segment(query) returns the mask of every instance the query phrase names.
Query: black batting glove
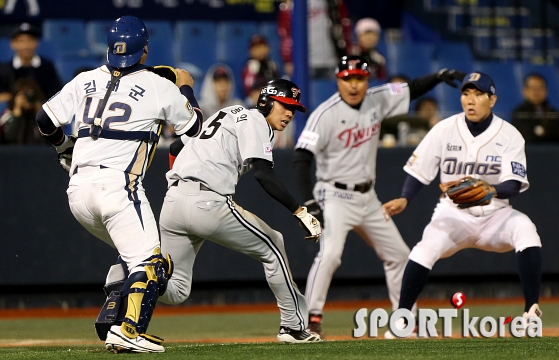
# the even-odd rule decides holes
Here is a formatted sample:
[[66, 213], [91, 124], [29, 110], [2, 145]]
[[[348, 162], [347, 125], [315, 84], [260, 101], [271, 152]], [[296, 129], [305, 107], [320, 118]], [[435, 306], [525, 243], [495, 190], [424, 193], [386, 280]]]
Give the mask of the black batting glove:
[[323, 229], [324, 227], [324, 220], [322, 210], [316, 200], [312, 199], [305, 202], [304, 205], [307, 209], [307, 212], [312, 215], [321, 223]]
[[461, 71], [452, 69], [453, 70], [449, 70], [445, 68], [441, 69], [438, 73], [438, 78], [454, 88], [458, 87], [454, 80], [458, 80], [461, 83], [466, 75], [467, 74]]

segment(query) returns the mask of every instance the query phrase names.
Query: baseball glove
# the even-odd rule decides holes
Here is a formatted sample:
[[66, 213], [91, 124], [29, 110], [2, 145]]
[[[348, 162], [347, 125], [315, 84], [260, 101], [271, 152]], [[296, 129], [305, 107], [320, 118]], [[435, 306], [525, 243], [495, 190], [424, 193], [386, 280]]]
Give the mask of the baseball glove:
[[155, 66], [149, 69], [153, 72], [169, 80], [176, 85], [176, 84], [178, 77], [176, 70], [173, 67], [165, 65], [158, 65], [160, 66]]
[[462, 209], [463, 209], [475, 206], [481, 206], [490, 204], [493, 197], [497, 195], [494, 187], [485, 181], [468, 176], [456, 181], [453, 181], [440, 184], [441, 191], [447, 194], [450, 199]]

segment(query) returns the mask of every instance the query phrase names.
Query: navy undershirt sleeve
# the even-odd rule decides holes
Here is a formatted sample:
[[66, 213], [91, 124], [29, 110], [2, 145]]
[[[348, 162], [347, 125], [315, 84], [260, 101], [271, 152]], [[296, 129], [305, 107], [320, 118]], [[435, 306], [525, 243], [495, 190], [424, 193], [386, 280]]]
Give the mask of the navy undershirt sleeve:
[[414, 177], [410, 175], [408, 175], [404, 183], [401, 194], [401, 198], [406, 198], [408, 202], [409, 203], [419, 192], [423, 187], [425, 185], [422, 183]]
[[500, 184], [494, 185], [493, 186], [495, 189], [497, 193], [497, 198], [502, 199], [507, 199], [515, 196], [519, 194], [520, 192], [521, 184], [519, 181], [513, 180], [509, 180]]
[[198, 135], [201, 130], [203, 121], [204, 120], [202, 112], [194, 95], [193, 88], [188, 85], [182, 85], [179, 90], [188, 100], [192, 106], [197, 115], [197, 123], [189, 129], [185, 134], [190, 137], [194, 137]]
[[56, 127], [42, 107], [41, 107], [36, 116], [36, 122], [41, 133], [44, 138], [50, 143], [55, 146], [57, 146], [63, 143], [65, 139], [64, 133], [62, 127]]

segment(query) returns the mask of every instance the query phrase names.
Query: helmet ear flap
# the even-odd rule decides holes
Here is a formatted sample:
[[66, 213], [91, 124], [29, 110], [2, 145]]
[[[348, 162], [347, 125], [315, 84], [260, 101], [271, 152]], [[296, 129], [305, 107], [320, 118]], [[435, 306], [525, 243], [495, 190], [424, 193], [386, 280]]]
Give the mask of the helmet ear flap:
[[261, 112], [264, 117], [268, 116], [272, 109], [274, 100], [270, 97], [266, 96], [265, 94], [261, 94], [257, 100], [256, 109]]

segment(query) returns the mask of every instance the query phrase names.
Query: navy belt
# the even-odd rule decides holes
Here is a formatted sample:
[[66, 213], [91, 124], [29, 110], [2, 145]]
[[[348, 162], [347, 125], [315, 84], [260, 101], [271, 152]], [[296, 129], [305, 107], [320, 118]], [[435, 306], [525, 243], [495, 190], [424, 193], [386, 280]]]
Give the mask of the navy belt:
[[[74, 169], [73, 174], [74, 175], [81, 171], [78, 169], [85, 169], [83, 168], [94, 169], [107, 169], [108, 167], [101, 165], [98, 166], [84, 166], [80, 167], [76, 166]], [[82, 171], [83, 173], [83, 170]]]
[[[200, 185], [200, 190], [205, 191], [212, 191], [212, 190], [208, 188], [208, 187], [201, 183], [199, 183]], [[175, 182], [170, 185], [172, 186], [178, 186], [178, 184], [180, 180], [176, 180]]]
[[[99, 135], [100, 138], [119, 140], [141, 140], [157, 142], [159, 139], [159, 135], [151, 131], [120, 131], [105, 129], [103, 129]], [[90, 137], [90, 128], [85, 128], [78, 131], [78, 138]]]
[[334, 187], [345, 190], [356, 191], [361, 193], [365, 193], [371, 190], [371, 189], [373, 185], [373, 181], [371, 179], [370, 181], [363, 183], [353, 185], [349, 185], [337, 182], [334, 183]]

